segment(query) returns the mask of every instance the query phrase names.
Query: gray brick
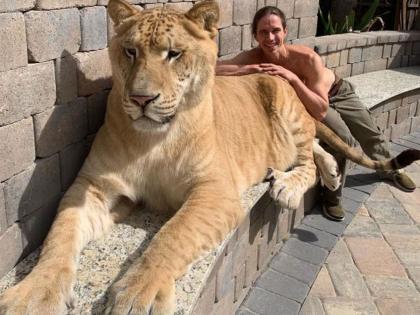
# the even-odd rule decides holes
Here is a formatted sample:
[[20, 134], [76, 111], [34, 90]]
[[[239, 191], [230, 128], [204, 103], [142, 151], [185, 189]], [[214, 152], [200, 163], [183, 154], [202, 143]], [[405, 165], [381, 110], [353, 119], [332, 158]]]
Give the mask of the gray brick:
[[369, 212], [376, 222], [381, 223], [388, 224], [386, 223], [395, 224], [411, 224], [412, 222], [410, 218], [405, 211], [403, 206], [395, 199], [385, 201], [375, 200], [371, 199], [367, 201], [366, 206]]
[[332, 52], [327, 55], [327, 68], [331, 68], [336, 67], [339, 65], [340, 61], [340, 52]]
[[58, 197], [49, 202], [45, 205], [35, 211], [23, 219], [20, 225], [22, 233], [22, 237], [23, 251], [22, 256], [26, 256], [32, 252], [40, 246], [45, 238], [51, 226], [56, 215], [59, 202], [61, 196], [56, 196]]
[[311, 294], [309, 294], [307, 298], [305, 300], [299, 313], [299, 315], [325, 315], [324, 309], [322, 305], [322, 303], [319, 297]]
[[32, 164], [35, 158], [35, 150], [32, 119], [29, 118], [13, 124], [2, 127], [0, 127], [0, 158], [1, 162], [0, 173], [0, 181], [3, 181], [20, 172]]
[[15, 224], [9, 228], [4, 234], [0, 236], [0, 251], [2, 254], [2, 259], [0, 259], [0, 279], [10, 270], [14, 267], [19, 260], [22, 252], [22, 236], [21, 231], [18, 225]]
[[224, 297], [226, 295], [231, 291], [233, 291], [234, 287], [233, 276], [233, 257], [232, 253], [231, 253], [224, 257], [221, 267], [218, 269], [216, 279], [216, 286], [215, 301], [221, 301]]
[[293, 231], [293, 236], [300, 240], [312, 245], [318, 246], [325, 249], [330, 250], [334, 247], [338, 240], [337, 236], [302, 224]]
[[312, 17], [317, 15], [318, 11], [318, 1], [310, 0], [295, 0], [294, 15], [295, 19], [297, 17]]
[[364, 62], [356, 62], [358, 63], [354, 63], [350, 66], [352, 67], [351, 72], [351, 76], [353, 76], [361, 74], [364, 72]]
[[320, 247], [306, 243], [294, 238], [292, 238], [287, 241], [283, 247], [282, 251], [290, 255], [300, 259], [316, 265], [323, 263], [328, 254], [326, 250]]
[[0, 72], [0, 98], [3, 100], [0, 103], [0, 125], [9, 124], [22, 119], [28, 117], [32, 114], [38, 113], [53, 105], [55, 101], [56, 93], [54, 81], [54, 68], [52, 62], [46, 63], [34, 64], [27, 67], [15, 69], [4, 72]]
[[265, 5], [265, 0], [258, 0], [256, 1], [257, 3], [257, 10], [258, 10], [264, 7]]
[[302, 303], [309, 291], [309, 286], [304, 283], [297, 280], [281, 273], [275, 271], [271, 269], [266, 270], [257, 281], [255, 285], [268, 291], [296, 301]]
[[71, 101], [77, 98], [77, 67], [76, 62], [73, 56], [67, 56], [62, 58], [58, 58], [54, 61], [55, 63], [55, 76], [56, 80], [57, 100], [57, 104], [63, 104]]
[[49, 158], [39, 160], [27, 170], [11, 178], [5, 182], [4, 190], [5, 194], [7, 220], [9, 225], [43, 206], [60, 195], [61, 191], [59, 164], [59, 159], [57, 154]]
[[370, 195], [366, 193], [349, 187], [344, 187], [342, 193], [343, 197], [344, 195], [345, 197], [358, 202], [362, 202], [366, 201], [369, 196]]
[[401, 67], [408, 67], [409, 65], [409, 56], [401, 56], [402, 58]]
[[351, 75], [352, 66], [351, 64], [347, 64], [342, 66], [336, 67], [334, 71], [336, 75], [342, 78], [350, 77]]
[[252, 48], [252, 41], [253, 37], [252, 32], [251, 25], [243, 25], [242, 28], [242, 50], [248, 50]]
[[277, 0], [277, 7], [282, 10], [286, 17], [286, 18], [290, 18], [293, 17], [294, 9], [294, 1], [286, 0]]
[[234, 0], [233, 3], [233, 23], [234, 25], [238, 25], [251, 24], [253, 19], [253, 17], [256, 11], [256, 2], [253, 0]]
[[165, 7], [172, 9], [177, 10], [181, 12], [185, 12], [192, 8], [193, 5], [192, 2], [181, 2], [177, 3], [169, 3], [165, 4], [164, 3]]
[[78, 74], [78, 92], [79, 96], [87, 96], [111, 87], [112, 86], [111, 75], [112, 75], [111, 66], [108, 55], [108, 49], [101, 50], [83, 53], [78, 53], [74, 55], [76, 61]]
[[381, 130], [385, 130], [387, 127], [388, 126], [389, 112], [384, 112], [386, 113], [382, 113], [375, 119], [376, 123]]
[[416, 66], [420, 65], [420, 55], [412, 55], [407, 57], [409, 57], [408, 67], [409, 66]]
[[299, 19], [288, 19], [287, 22], [287, 28], [288, 32], [287, 36], [287, 40], [293, 40], [298, 38], [299, 30]]
[[26, 44], [25, 23], [24, 18], [22, 13], [7, 13], [3, 14], [0, 14], [0, 49], [1, 53], [0, 64], [0, 71], [4, 71], [28, 65], [27, 64], [27, 49]]
[[61, 177], [61, 186], [63, 191], [67, 190], [73, 182], [77, 175], [86, 157], [87, 153], [87, 146], [84, 140], [69, 146], [62, 150], [59, 154], [60, 159]]
[[308, 37], [306, 38], [300, 39], [296, 39], [292, 41], [292, 44], [304, 45], [305, 46], [313, 50], [314, 50], [315, 44], [315, 37]]
[[38, 157], [46, 157], [59, 151], [68, 145], [79, 141], [85, 137], [88, 133], [87, 110], [87, 102], [85, 98], [78, 98], [75, 101], [65, 105], [60, 106], [56, 106], [52, 108], [34, 116], [35, 135], [36, 143], [36, 151]]
[[418, 117], [413, 117], [411, 118], [410, 133], [416, 132], [420, 131], [420, 116], [416, 116]]
[[387, 68], [391, 69], [401, 67], [402, 60], [402, 56], [398, 56], [394, 57], [388, 58]]
[[385, 44], [383, 49], [383, 53], [382, 57], [384, 58], [388, 58], [391, 57], [392, 45], [390, 44]]
[[378, 45], [376, 46], [372, 46], [363, 48], [362, 56], [361, 60], [364, 61], [371, 60], [375, 60], [382, 57], [383, 50], [383, 46], [382, 45]]
[[265, 3], [266, 6], [275, 6], [277, 5], [277, 1], [275, 0], [266, 0]]
[[66, 55], [78, 52], [81, 40], [80, 23], [79, 11], [75, 8], [69, 9], [47, 11], [30, 11], [25, 14], [26, 30], [28, 45], [29, 60], [39, 62], [54, 59]]
[[408, 42], [404, 44], [404, 54], [407, 55], [411, 55], [413, 50], [413, 42]]
[[362, 48], [351, 48], [349, 51], [348, 62], [351, 63], [356, 63], [361, 61], [362, 53]]
[[392, 50], [391, 57], [399, 56], [404, 54], [404, 48], [403, 44], [393, 44], [392, 46]]
[[219, 6], [220, 11], [219, 24], [219, 28], [224, 28], [232, 25], [233, 21], [233, 0], [216, 0]]
[[401, 107], [400, 107], [397, 109], [396, 124], [399, 124], [403, 122], [403, 121], [408, 119], [410, 111], [410, 106], [406, 105]]
[[302, 222], [304, 224], [307, 226], [310, 226], [316, 229], [324, 231], [334, 235], [340, 236], [344, 231], [346, 227], [346, 225], [341, 222], [336, 222], [326, 219], [319, 210], [318, 208], [311, 213], [305, 216], [305, 217]]
[[420, 54], [420, 40], [419, 42], [415, 42], [413, 43], [412, 52], [414, 54]]
[[299, 33], [298, 37], [300, 38], [304, 38], [314, 36], [316, 35], [317, 25], [317, 16], [311, 16], [307, 17], [304, 17], [300, 18], [299, 27]]
[[391, 140], [395, 140], [403, 136], [408, 134], [410, 130], [410, 126], [411, 122], [410, 120], [407, 120], [399, 124], [393, 125], [391, 127]]
[[348, 63], [349, 50], [345, 50], [347, 49], [340, 51], [340, 66], [347, 65]]
[[63, 0], [59, 1], [55, 0], [38, 0], [36, 6], [37, 9], [48, 10], [55, 9], [59, 9], [73, 7], [93, 6], [96, 5], [98, 0]]
[[[235, 313], [235, 315], [255, 315], [256, 313], [246, 310], [248, 309], [243, 308], [239, 308]], [[205, 314], [203, 313], [196, 313], [199, 314]]]
[[107, 32], [104, 32], [107, 26], [107, 21], [106, 8], [99, 6], [95, 7], [90, 7], [84, 8], [80, 10], [81, 26], [81, 43], [80, 50], [85, 51], [96, 50], [106, 48], [107, 44]]
[[281, 252], [273, 258], [270, 264], [270, 268], [287, 275], [300, 281], [306, 284], [310, 287], [315, 280], [320, 268], [318, 265], [314, 265], [286, 254], [286, 253]]
[[300, 308], [300, 304], [295, 301], [288, 299], [273, 293], [267, 291], [260, 288], [255, 288], [250, 292], [243, 305], [250, 310], [259, 314], [284, 314], [291, 315], [298, 314]]
[[7, 227], [7, 221], [5, 207], [5, 202], [4, 195], [3, 186], [4, 185], [0, 184], [0, 236], [6, 231]]
[[387, 67], [387, 59], [378, 59], [376, 60], [370, 60], [365, 62], [364, 72], [366, 73], [371, 72], [385, 70]]
[[88, 118], [89, 134], [96, 133], [103, 124], [106, 110], [107, 99], [109, 92], [107, 91], [103, 91], [88, 97], [87, 110], [88, 114]]
[[[345, 210], [345, 211], [350, 213], [355, 214], [360, 207], [361, 205], [361, 203], [345, 197], [343, 197], [342, 200], [342, 205]], [[346, 215], [348, 215], [347, 213]]]
[[5, 0], [0, 2], [0, 12], [24, 11], [26, 11], [33, 8], [35, 5], [36, 0], [19, 0], [9, 1]]
[[230, 54], [241, 51], [241, 27], [239, 26], [232, 26], [227, 28], [220, 30], [219, 35], [219, 42], [220, 40], [219, 49], [219, 54], [223, 56], [224, 55]]
[[367, 45], [368, 39], [359, 33], [349, 33], [344, 35], [347, 41], [347, 48], [362, 47], [363, 47]]

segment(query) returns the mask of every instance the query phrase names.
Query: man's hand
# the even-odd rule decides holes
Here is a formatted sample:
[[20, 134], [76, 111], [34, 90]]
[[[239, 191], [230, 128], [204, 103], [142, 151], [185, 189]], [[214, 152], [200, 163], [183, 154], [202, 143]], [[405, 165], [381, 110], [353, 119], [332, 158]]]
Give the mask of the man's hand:
[[297, 75], [283, 67], [278, 65], [267, 63], [263, 63], [258, 65], [262, 72], [271, 75], [275, 76], [279, 76], [283, 78], [289, 82], [292, 83], [297, 79], [299, 79]]

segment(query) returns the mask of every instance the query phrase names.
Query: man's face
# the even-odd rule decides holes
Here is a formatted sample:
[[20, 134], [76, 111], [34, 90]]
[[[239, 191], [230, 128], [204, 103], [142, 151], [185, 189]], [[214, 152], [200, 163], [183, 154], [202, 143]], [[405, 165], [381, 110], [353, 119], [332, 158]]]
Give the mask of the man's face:
[[272, 53], [278, 50], [282, 46], [287, 35], [287, 29], [283, 28], [281, 19], [278, 15], [270, 14], [265, 16], [260, 19], [257, 25], [257, 31], [255, 37], [260, 47], [263, 51], [268, 53]]

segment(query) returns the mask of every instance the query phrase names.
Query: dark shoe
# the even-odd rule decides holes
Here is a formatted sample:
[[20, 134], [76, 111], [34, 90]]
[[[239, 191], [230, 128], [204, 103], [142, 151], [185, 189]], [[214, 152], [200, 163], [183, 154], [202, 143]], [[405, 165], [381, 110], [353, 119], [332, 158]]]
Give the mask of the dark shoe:
[[395, 170], [397, 171], [393, 171], [385, 172], [380, 174], [380, 177], [384, 178], [391, 179], [398, 188], [406, 192], [412, 192], [416, 189], [416, 185], [412, 179], [404, 172], [401, 170]]
[[334, 204], [330, 203], [327, 201], [325, 201], [322, 206], [323, 212], [326, 217], [331, 220], [336, 221], [343, 221], [345, 216], [345, 212], [341, 204]]

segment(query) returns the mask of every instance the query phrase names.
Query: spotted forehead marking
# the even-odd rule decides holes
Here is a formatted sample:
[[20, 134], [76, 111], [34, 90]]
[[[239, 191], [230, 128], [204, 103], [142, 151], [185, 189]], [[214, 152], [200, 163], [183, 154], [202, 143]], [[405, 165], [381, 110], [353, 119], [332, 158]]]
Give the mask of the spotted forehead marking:
[[174, 30], [175, 24], [180, 24], [183, 17], [178, 11], [171, 10], [164, 7], [162, 8], [156, 8], [151, 10], [143, 11], [140, 22], [138, 25], [138, 30], [140, 34], [140, 43], [143, 45], [157, 44], [163, 40], [163, 37], [168, 37], [173, 38], [175, 34]]

